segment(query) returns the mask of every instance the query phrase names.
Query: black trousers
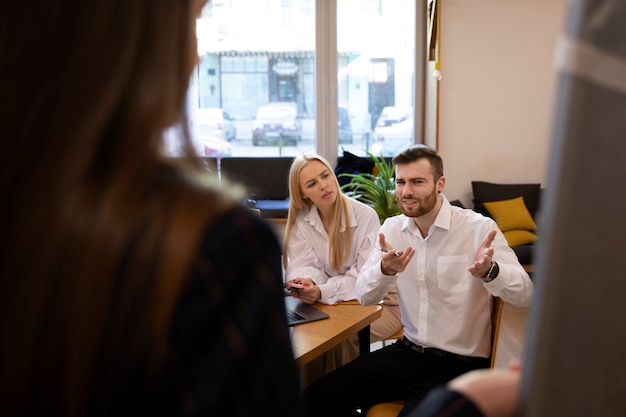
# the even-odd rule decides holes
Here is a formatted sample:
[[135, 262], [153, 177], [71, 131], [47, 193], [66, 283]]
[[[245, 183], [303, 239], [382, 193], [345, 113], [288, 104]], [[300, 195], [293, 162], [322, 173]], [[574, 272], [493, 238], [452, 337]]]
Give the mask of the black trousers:
[[[406, 400], [406, 405], [398, 417], [404, 416], [424, 398], [432, 388], [447, 382], [457, 376], [468, 371], [489, 366], [489, 360], [485, 358], [472, 358], [438, 352], [419, 352], [413, 349], [403, 340], [398, 340], [393, 344], [375, 351], [366, 356], [362, 356], [332, 372], [315, 382], [304, 391], [302, 397], [303, 415], [310, 417], [353, 416], [363, 416], [370, 407], [379, 403], [396, 400]], [[360, 408], [362, 414], [357, 413]]]

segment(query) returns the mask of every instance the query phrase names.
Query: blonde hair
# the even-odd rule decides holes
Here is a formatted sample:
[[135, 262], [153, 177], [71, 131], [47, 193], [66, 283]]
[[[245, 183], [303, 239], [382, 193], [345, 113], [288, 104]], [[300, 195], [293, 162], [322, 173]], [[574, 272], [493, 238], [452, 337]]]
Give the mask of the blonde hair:
[[[351, 250], [351, 229], [349, 228], [348, 209], [348, 197], [341, 192], [339, 183], [329, 162], [321, 156], [316, 154], [306, 153], [295, 158], [291, 166], [289, 174], [289, 186], [290, 204], [288, 214], [287, 224], [285, 229], [283, 255], [283, 264], [286, 270], [289, 264], [289, 255], [287, 250], [292, 227], [299, 212], [306, 209], [310, 208], [313, 203], [302, 196], [302, 191], [300, 188], [300, 177], [302, 169], [308, 165], [311, 161], [318, 161], [324, 165], [332, 173], [338, 192], [338, 197], [334, 205], [332, 224], [328, 232], [329, 236], [329, 253], [330, 265], [333, 270], [339, 271], [343, 263], [348, 257]], [[346, 232], [342, 238], [341, 231], [342, 219], [346, 227]]]

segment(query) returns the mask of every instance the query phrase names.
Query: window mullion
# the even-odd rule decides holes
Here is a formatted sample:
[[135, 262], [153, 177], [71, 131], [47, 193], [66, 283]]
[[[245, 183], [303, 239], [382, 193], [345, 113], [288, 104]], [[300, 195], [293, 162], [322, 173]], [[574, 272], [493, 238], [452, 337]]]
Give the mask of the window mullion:
[[316, 148], [318, 153], [334, 164], [337, 159], [338, 138], [337, 121], [337, 72], [337, 0], [317, 0], [316, 5], [316, 126]]

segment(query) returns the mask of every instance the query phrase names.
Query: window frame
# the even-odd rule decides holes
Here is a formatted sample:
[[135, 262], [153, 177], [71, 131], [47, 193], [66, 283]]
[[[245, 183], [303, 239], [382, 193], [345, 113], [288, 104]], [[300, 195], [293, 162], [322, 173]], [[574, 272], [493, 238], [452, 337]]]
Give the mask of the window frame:
[[[337, 61], [337, 4], [337, 0], [316, 0], [315, 4], [316, 10], [315, 14], [316, 86], [316, 152], [332, 163], [338, 160], [338, 142], [337, 119], [338, 110], [337, 95], [338, 86], [337, 79], [338, 70]], [[416, 0], [415, 31], [414, 92], [415, 101], [414, 106], [414, 143], [425, 143], [424, 134], [426, 93], [427, 41], [428, 24], [426, 1]]]
[[[337, 162], [340, 155], [338, 136], [338, 57], [337, 12], [338, 0], [314, 0], [315, 8], [315, 54], [314, 58], [315, 80], [315, 140], [314, 150], [333, 164]], [[419, 1], [415, 0], [415, 52], [413, 68], [414, 125], [413, 130], [414, 143], [436, 143], [437, 127], [437, 109], [433, 110], [433, 100], [426, 96], [433, 90], [431, 77], [426, 76], [430, 63], [428, 58], [429, 24], [427, 14], [427, 4], [434, 0]], [[191, 81], [189, 99], [191, 103], [198, 101], [198, 85], [200, 81], [195, 71]], [[434, 83], [436, 91], [439, 83]]]

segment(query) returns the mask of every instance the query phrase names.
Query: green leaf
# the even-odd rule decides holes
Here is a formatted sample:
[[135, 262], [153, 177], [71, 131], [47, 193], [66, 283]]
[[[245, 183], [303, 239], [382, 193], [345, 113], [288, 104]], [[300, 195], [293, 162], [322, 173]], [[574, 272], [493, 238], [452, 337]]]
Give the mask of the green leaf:
[[349, 173], [340, 174], [339, 176], [349, 178], [350, 182], [340, 187], [347, 195], [360, 201], [372, 207], [377, 213], [381, 223], [388, 217], [394, 216], [400, 213], [395, 196], [395, 183], [394, 179], [395, 171], [395, 167], [387, 162], [383, 157], [378, 157], [370, 152], [366, 151], [368, 155], [373, 162], [378, 171], [377, 176], [370, 173], [353, 174]]

